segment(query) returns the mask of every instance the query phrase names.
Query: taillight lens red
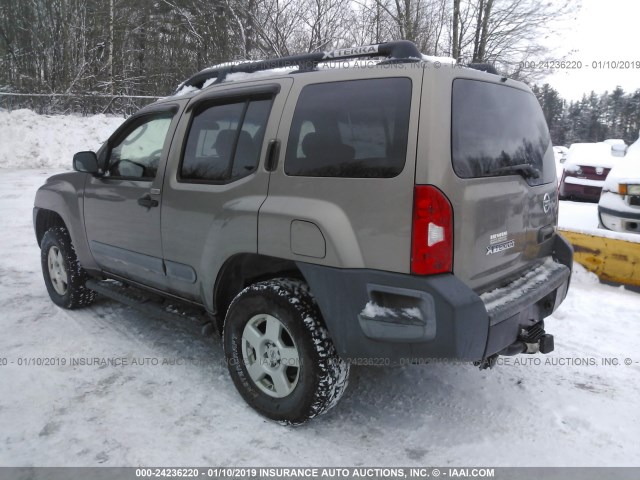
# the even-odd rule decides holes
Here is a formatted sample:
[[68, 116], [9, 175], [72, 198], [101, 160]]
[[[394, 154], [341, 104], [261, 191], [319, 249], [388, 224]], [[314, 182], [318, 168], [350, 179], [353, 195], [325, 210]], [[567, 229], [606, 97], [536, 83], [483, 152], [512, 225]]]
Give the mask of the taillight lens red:
[[414, 192], [414, 205], [413, 214], [411, 270], [413, 274], [423, 275], [452, 272], [453, 250], [453, 214], [451, 204], [445, 195], [436, 187], [429, 185], [416, 185]]

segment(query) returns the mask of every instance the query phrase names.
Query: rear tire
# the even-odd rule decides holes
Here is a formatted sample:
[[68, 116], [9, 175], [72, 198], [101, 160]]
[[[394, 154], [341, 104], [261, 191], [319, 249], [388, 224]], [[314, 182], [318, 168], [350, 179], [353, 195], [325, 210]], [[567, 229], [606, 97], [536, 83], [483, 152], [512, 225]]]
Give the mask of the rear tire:
[[236, 388], [248, 404], [265, 417], [287, 424], [300, 424], [327, 411], [335, 405], [344, 393], [348, 382], [349, 365], [339, 357], [326, 329], [323, 324], [319, 310], [305, 283], [296, 280], [277, 279], [254, 284], [246, 288], [235, 297], [226, 316], [223, 334], [227, 364]]
[[45, 233], [41, 242], [41, 262], [44, 280], [51, 300], [57, 305], [66, 309], [80, 308], [90, 304], [96, 299], [96, 293], [84, 286], [88, 276], [79, 263], [69, 235], [67, 229], [63, 227], [55, 227], [50, 229]]

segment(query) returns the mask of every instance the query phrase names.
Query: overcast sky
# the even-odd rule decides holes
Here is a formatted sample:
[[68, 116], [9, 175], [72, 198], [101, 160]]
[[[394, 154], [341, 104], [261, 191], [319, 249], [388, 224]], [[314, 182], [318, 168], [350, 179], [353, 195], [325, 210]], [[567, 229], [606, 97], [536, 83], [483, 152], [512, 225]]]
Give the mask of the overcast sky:
[[549, 42], [556, 47], [558, 53], [567, 55], [566, 60], [582, 61], [584, 68], [576, 70], [556, 70], [544, 80], [560, 92], [563, 97], [569, 100], [581, 99], [583, 93], [587, 93], [593, 90], [599, 93], [613, 90], [618, 84], [627, 92], [640, 88], [640, 68], [626, 69], [593, 69], [592, 62], [597, 61], [618, 60], [640, 62], [640, 0], [581, 0], [582, 6], [577, 13], [566, 19], [566, 29], [556, 38], [550, 38]]

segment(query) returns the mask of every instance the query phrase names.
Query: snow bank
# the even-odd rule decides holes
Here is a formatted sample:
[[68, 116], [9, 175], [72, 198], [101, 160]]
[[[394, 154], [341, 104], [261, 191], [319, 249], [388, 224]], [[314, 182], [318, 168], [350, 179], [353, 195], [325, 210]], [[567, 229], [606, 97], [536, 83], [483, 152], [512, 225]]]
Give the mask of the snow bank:
[[73, 153], [84, 150], [96, 150], [125, 119], [121, 117], [98, 115], [86, 117], [71, 115], [40, 115], [25, 109], [10, 111], [0, 110], [0, 168], [71, 168]]

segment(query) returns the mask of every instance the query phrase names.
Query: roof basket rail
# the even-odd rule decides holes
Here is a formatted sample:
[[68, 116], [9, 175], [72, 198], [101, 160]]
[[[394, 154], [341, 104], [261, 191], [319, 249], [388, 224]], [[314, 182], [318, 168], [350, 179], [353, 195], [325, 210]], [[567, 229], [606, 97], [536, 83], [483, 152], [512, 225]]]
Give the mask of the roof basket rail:
[[301, 70], [313, 70], [319, 63], [346, 59], [383, 57], [396, 61], [419, 61], [422, 57], [421, 53], [413, 42], [402, 40], [378, 44], [348, 48], [324, 52], [315, 52], [286, 57], [276, 58], [206, 69], [194, 75], [178, 86], [177, 91], [188, 86], [202, 88], [205, 82], [215, 78], [215, 83], [221, 83], [230, 73], [248, 73], [285, 67], [297, 67]]

